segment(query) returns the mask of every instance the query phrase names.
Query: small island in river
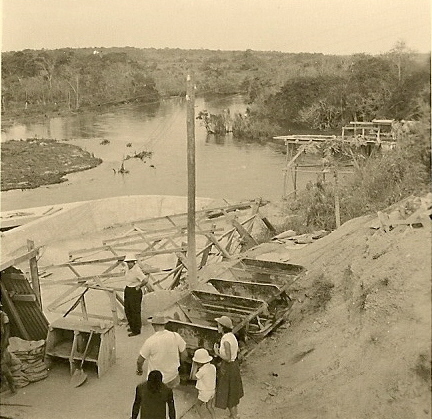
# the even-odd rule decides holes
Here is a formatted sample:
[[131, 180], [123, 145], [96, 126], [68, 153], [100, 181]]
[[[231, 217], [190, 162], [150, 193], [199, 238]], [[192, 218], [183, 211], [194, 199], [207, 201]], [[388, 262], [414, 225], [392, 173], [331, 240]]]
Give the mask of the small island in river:
[[66, 181], [65, 174], [86, 170], [98, 166], [103, 160], [77, 146], [56, 141], [52, 139], [44, 139], [32, 138], [24, 140], [13, 140], [2, 143], [1, 148], [1, 191], [5, 191], [15, 189], [30, 189], [45, 185], [60, 183]]

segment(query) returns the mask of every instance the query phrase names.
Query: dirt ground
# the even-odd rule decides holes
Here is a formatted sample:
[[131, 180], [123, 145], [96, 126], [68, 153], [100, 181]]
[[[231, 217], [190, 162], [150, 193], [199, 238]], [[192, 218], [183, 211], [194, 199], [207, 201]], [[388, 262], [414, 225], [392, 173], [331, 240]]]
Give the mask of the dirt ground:
[[[331, 234], [298, 250], [287, 249], [282, 246], [268, 245], [268, 251], [289, 253], [290, 262], [303, 265], [309, 270], [298, 282], [290, 297], [297, 299], [289, 320], [251, 352], [242, 364], [245, 395], [239, 406], [240, 418], [289, 418], [304, 419], [319, 418], [368, 419], [385, 418], [400, 419], [431, 418], [431, 228], [398, 227], [387, 233], [369, 228], [374, 215], [351, 220]], [[2, 406], [1, 415], [18, 419], [84, 418], [129, 418], [134, 388], [139, 379], [134, 373], [136, 355], [145, 337], [152, 332], [148, 324], [140, 337], [128, 338], [124, 326], [116, 327], [117, 363], [99, 380], [91, 370], [87, 382], [80, 388], [70, 388], [68, 365], [57, 365], [51, 370], [48, 378], [23, 388], [14, 396], [4, 395], [1, 403], [22, 404], [30, 406]], [[194, 410], [187, 412], [195, 398], [194, 387], [183, 387], [175, 391], [178, 416], [187, 419], [198, 418]], [[150, 312], [160, 306], [156, 299], [144, 303]], [[217, 411], [217, 418], [227, 417], [227, 412]]]
[[290, 262], [302, 264], [308, 268], [308, 273], [299, 282], [295, 297], [299, 299], [290, 318], [290, 324], [276, 333], [249, 357], [243, 368], [246, 392], [240, 408], [243, 418], [353, 418], [357, 419], [378, 418], [431, 418], [431, 229], [399, 227], [388, 233], [369, 229], [369, 223], [375, 217], [364, 217], [352, 220], [328, 236], [292, 254]]

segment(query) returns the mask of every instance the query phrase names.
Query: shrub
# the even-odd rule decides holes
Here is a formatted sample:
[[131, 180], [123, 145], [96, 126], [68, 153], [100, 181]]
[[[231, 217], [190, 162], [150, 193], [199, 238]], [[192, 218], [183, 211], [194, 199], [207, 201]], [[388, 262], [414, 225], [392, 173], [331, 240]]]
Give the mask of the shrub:
[[236, 114], [234, 117], [232, 130], [234, 137], [242, 139], [246, 139], [259, 140], [272, 137], [277, 134], [278, 126], [266, 119], [253, 119], [248, 116], [245, 116], [241, 114]]

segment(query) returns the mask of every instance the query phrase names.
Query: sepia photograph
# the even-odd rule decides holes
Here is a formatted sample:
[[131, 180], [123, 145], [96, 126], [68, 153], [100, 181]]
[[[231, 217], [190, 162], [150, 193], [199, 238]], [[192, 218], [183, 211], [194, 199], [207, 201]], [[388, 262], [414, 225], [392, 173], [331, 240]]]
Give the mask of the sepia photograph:
[[431, 53], [431, 0], [1, 0], [0, 283], [1, 349], [0, 419], [430, 419], [432, 414], [431, 383], [432, 324]]

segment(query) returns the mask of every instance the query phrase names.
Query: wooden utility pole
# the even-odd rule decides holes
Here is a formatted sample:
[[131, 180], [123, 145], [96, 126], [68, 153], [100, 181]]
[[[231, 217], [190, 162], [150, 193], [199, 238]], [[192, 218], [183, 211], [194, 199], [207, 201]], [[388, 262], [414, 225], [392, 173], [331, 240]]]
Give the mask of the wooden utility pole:
[[195, 204], [196, 182], [195, 169], [195, 102], [194, 81], [192, 75], [188, 73], [187, 78], [186, 103], [187, 101], [187, 160], [188, 182], [188, 221], [187, 225], [188, 237], [188, 284], [190, 289], [194, 289], [197, 284], [196, 250], [195, 223], [195, 213], [196, 209]]

